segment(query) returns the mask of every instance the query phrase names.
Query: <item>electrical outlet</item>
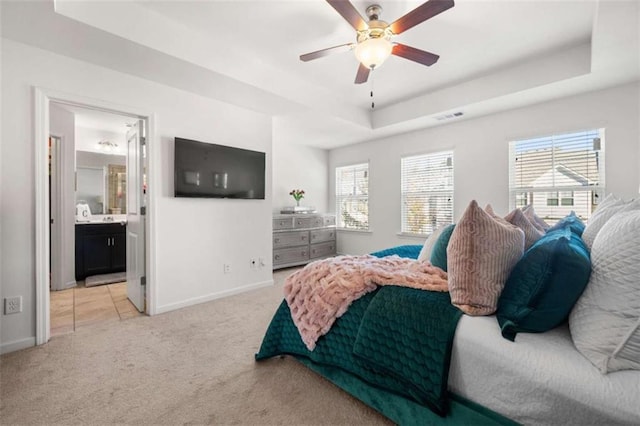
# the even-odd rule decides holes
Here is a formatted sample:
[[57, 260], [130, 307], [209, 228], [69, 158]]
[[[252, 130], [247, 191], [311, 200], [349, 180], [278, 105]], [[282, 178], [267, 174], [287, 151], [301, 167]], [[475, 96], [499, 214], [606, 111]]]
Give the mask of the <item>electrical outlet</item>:
[[256, 259], [255, 258], [251, 258], [253, 259], [250, 259], [250, 263], [251, 269], [256, 269], [258, 265], [258, 263]]
[[18, 313], [22, 312], [22, 296], [18, 296], [14, 297], [8, 297], [4, 299], [4, 311], [5, 315]]
[[229, 274], [231, 271], [231, 265], [229, 264], [224, 264], [223, 266], [223, 270], [225, 274]]

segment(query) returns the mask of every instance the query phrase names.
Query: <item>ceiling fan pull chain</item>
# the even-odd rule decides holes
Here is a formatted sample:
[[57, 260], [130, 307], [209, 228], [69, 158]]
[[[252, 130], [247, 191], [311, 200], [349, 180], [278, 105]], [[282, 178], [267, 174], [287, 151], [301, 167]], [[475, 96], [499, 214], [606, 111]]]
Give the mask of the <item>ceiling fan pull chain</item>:
[[371, 84], [370, 96], [371, 100], [371, 108], [373, 109], [375, 108], [374, 95], [374, 75], [373, 70], [372, 68], [371, 76], [370, 80]]

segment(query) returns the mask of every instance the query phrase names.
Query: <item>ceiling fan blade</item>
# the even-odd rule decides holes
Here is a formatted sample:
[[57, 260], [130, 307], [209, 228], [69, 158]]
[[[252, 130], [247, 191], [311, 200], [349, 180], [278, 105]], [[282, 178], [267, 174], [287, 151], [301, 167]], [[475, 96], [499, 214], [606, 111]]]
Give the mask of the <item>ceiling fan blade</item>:
[[454, 0], [430, 0], [406, 14], [392, 23], [390, 27], [394, 34], [399, 34], [445, 11], [454, 6]]
[[364, 83], [368, 80], [369, 72], [370, 74], [370, 69], [362, 64], [360, 62], [359, 66], [355, 80], [355, 84], [360, 84]]
[[437, 62], [440, 56], [429, 52], [427, 52], [422, 50], [398, 43], [393, 46], [392, 50], [392, 54], [427, 66], [430, 66]]
[[300, 60], [305, 62], [326, 56], [333, 53], [339, 53], [348, 51], [352, 49], [354, 45], [353, 43], [345, 44], [324, 49], [309, 53], [300, 55]]
[[358, 31], [365, 30], [368, 26], [364, 19], [355, 8], [348, 0], [325, 0], [348, 22], [349, 22], [352, 27]]

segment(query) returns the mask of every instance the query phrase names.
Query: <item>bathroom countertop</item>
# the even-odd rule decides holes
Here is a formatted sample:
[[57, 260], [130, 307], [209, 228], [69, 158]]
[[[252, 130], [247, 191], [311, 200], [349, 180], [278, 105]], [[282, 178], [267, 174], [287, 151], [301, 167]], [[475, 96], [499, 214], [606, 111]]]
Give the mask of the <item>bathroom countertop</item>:
[[91, 224], [99, 224], [122, 223], [127, 223], [127, 218], [126, 214], [121, 214], [119, 215], [92, 215], [89, 220], [85, 221], [80, 221], [76, 220], [75, 225]]

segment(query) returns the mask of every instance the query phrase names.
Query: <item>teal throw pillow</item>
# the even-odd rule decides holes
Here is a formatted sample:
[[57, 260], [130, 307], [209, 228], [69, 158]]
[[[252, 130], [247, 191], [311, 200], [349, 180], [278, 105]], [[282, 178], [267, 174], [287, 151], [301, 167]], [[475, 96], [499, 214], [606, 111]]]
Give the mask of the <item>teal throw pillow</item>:
[[444, 228], [439, 237], [435, 243], [432, 249], [430, 260], [432, 265], [436, 266], [447, 272], [447, 247], [452, 234], [455, 228], [455, 224], [451, 224]]
[[581, 237], [585, 227], [585, 225], [581, 219], [577, 216], [573, 210], [571, 213], [562, 219], [547, 231], [548, 232], [569, 227], [571, 231]]
[[591, 271], [591, 263], [588, 251], [582, 239], [568, 227], [550, 231], [533, 245], [523, 256], [511, 272], [498, 302], [497, 317], [504, 338], [514, 341], [517, 332], [544, 332], [561, 324], [567, 317], [588, 283]]

